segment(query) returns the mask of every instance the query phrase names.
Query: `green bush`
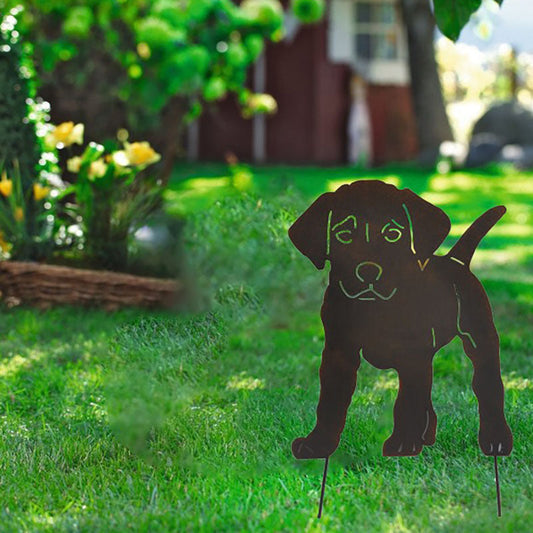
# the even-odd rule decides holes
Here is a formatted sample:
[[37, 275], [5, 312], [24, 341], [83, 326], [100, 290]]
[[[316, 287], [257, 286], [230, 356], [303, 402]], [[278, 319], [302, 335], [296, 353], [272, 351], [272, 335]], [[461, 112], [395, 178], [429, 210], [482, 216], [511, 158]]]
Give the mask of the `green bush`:
[[7, 193], [14, 184], [14, 195], [2, 193], [0, 208], [2, 220], [0, 227], [5, 244], [4, 252], [8, 251], [11, 257], [17, 259], [40, 259], [48, 255], [52, 249], [52, 236], [53, 216], [50, 211], [42, 216], [42, 202], [36, 201], [34, 190], [35, 186], [42, 187], [40, 183], [46, 176], [46, 172], [55, 163], [54, 154], [50, 153], [42, 157], [43, 147], [36, 130], [43, 129], [46, 117], [46, 105], [35, 100], [35, 84], [30, 45], [20, 40], [16, 17], [20, 15], [20, 8], [13, 8], [0, 21], [0, 111], [0, 168]]
[[[154, 0], [105, 1], [87, 0], [80, 5], [72, 6], [70, 2], [55, 0], [48, 2], [21, 0], [25, 9], [21, 31], [26, 39], [35, 44], [35, 53], [44, 92], [52, 95], [56, 123], [69, 119], [85, 123], [91, 138], [113, 138], [119, 128], [127, 128], [134, 137], [144, 136], [167, 158], [172, 159], [179, 151], [183, 124], [201, 114], [205, 103], [215, 102], [231, 94], [237, 95], [240, 105], [255, 112], [274, 112], [275, 106], [259, 106], [247, 105], [254, 95], [245, 89], [248, 68], [257, 59], [267, 40], [279, 40], [282, 35], [283, 10], [278, 0], [246, 0], [239, 6], [229, 0]], [[60, 99], [77, 102], [79, 114], [60, 115]], [[88, 117], [100, 117], [92, 124]]]
[[34, 96], [33, 72], [28, 57], [29, 48], [23, 45], [19, 38], [16, 15], [20, 12], [14, 8], [7, 16], [3, 17], [0, 23], [0, 109], [10, 111], [0, 113], [0, 160], [5, 161], [5, 169], [9, 174], [13, 169], [14, 161], [17, 159], [20, 169], [25, 190], [32, 183], [37, 169], [40, 156], [40, 148], [36, 138], [35, 123], [30, 117], [29, 99]]

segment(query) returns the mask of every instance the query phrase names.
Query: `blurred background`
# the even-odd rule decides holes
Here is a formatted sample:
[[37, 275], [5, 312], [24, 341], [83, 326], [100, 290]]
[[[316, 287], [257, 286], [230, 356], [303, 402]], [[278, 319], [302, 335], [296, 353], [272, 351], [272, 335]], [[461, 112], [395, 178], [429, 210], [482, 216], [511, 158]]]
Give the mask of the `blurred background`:
[[531, 110], [532, 66], [527, 24], [524, 19], [525, 0], [483, 1], [470, 20], [454, 44], [437, 30], [429, 2], [422, 0], [332, 0], [326, 3], [322, 0], [244, 2], [240, 10], [230, 1], [211, 2], [200, 0], [188, 15], [196, 30], [184, 31], [186, 20], [173, 2], [80, 2], [75, 4], [26, 2], [18, 15], [17, 33], [31, 49], [36, 102], [44, 102], [45, 113], [55, 125], [67, 121], [85, 124], [86, 135], [98, 141], [145, 138], [162, 156], [159, 173], [166, 181], [176, 161], [226, 161], [228, 154], [240, 161], [262, 164], [298, 164], [378, 166], [398, 161], [416, 161], [430, 167], [442, 156], [450, 157], [454, 165], [477, 166], [500, 160], [527, 166], [531, 165]]

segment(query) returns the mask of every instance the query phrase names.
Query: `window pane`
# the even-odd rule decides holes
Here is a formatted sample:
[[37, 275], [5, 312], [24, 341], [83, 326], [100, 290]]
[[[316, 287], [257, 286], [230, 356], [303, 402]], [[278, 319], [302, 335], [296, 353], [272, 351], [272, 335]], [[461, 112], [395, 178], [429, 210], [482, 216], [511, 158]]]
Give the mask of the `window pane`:
[[371, 38], [370, 34], [362, 33], [356, 34], [356, 57], [360, 59], [364, 59], [369, 60], [372, 58], [371, 51]]
[[388, 24], [392, 24], [396, 21], [394, 4], [390, 3], [380, 3], [373, 5], [372, 13], [372, 22], [383, 23]]
[[370, 2], [356, 2], [356, 22], [363, 23], [371, 21], [371, 16], [372, 6]]
[[391, 60], [397, 58], [397, 37], [395, 32], [391, 31], [386, 34], [378, 34], [373, 36], [372, 49], [372, 59], [378, 59]]
[[369, 60], [393, 60], [398, 58], [397, 35], [392, 31], [386, 34], [384, 33], [376, 34], [360, 33], [356, 35], [355, 43], [356, 51], [356, 56], [358, 59]]

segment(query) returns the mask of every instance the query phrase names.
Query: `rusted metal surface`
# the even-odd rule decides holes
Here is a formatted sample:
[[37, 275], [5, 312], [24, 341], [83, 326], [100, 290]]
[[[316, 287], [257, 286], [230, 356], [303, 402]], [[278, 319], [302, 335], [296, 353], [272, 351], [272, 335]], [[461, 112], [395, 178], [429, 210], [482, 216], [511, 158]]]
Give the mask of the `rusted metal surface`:
[[429, 203], [408, 189], [401, 190], [377, 180], [362, 180], [340, 187], [336, 192], [323, 194], [299, 217], [289, 230], [289, 235], [296, 248], [320, 269], [330, 262], [329, 281], [321, 311], [325, 340], [320, 371], [320, 394], [315, 428], [305, 437], [296, 439], [291, 447], [296, 458], [328, 458], [337, 448], [345, 424], [346, 414], [356, 387], [357, 373], [362, 357], [379, 369], [395, 369], [399, 378], [399, 390], [394, 409], [394, 429], [382, 447], [384, 456], [417, 456], [425, 446], [435, 444], [437, 419], [431, 399], [433, 372], [432, 364], [435, 353], [458, 336], [474, 368], [472, 386], [478, 400], [480, 424], [479, 443], [484, 454], [494, 456], [509, 455], [514, 440], [504, 414], [504, 393], [500, 370], [499, 342], [488, 298], [480, 282], [470, 270], [471, 258], [480, 241], [506, 211], [503, 206], [494, 207], [483, 214], [470, 226], [446, 255], [434, 254], [450, 231], [450, 219], [441, 209]]

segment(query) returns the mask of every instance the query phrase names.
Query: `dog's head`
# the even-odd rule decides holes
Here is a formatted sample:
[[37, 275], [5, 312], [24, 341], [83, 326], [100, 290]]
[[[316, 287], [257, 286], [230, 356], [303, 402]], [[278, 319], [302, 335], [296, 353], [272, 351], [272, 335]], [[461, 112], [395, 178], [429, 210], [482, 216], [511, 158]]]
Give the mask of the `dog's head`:
[[364, 301], [387, 301], [393, 298], [405, 279], [413, 276], [413, 272], [423, 271], [430, 257], [443, 241], [450, 229], [450, 220], [443, 211], [424, 200], [408, 189], [399, 190], [394, 186], [375, 180], [363, 180], [341, 186], [336, 192], [322, 194], [296, 221], [288, 231], [293, 244], [321, 270], [326, 260], [330, 260], [331, 268], [330, 276], [347, 298]]

